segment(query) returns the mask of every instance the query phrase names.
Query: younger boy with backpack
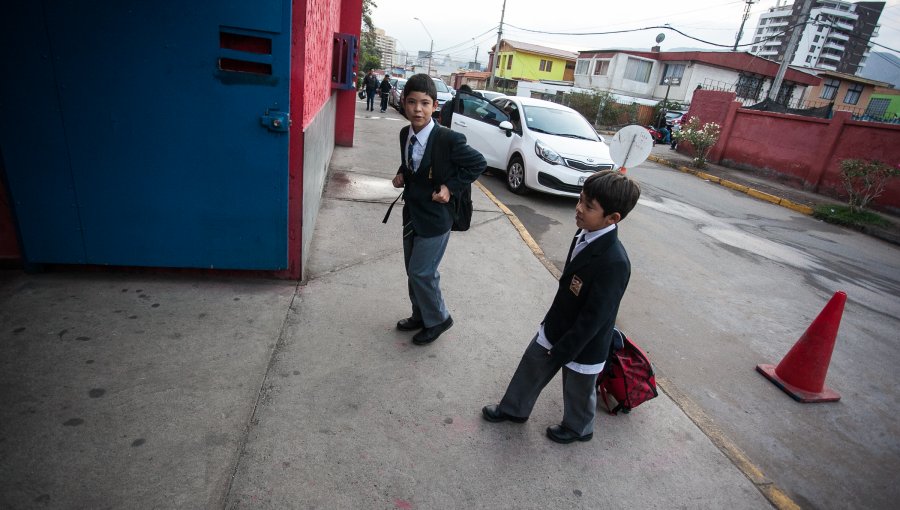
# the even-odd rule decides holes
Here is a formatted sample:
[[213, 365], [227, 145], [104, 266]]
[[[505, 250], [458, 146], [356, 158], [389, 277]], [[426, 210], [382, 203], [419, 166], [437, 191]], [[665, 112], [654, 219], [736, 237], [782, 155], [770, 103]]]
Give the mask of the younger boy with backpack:
[[630, 263], [626, 252], [617, 236], [618, 224], [635, 207], [640, 195], [640, 186], [618, 170], [596, 172], [586, 179], [576, 209], [575, 219], [578, 230], [573, 240], [554, 300], [538, 331], [527, 348], [499, 404], [485, 406], [482, 410], [483, 418], [490, 422], [510, 421], [521, 424], [527, 420], [540, 393], [559, 370], [563, 371], [563, 391], [564, 411], [561, 424], [548, 427], [545, 434], [558, 444], [592, 440], [597, 401], [597, 378], [611, 352], [617, 312], [630, 277]]

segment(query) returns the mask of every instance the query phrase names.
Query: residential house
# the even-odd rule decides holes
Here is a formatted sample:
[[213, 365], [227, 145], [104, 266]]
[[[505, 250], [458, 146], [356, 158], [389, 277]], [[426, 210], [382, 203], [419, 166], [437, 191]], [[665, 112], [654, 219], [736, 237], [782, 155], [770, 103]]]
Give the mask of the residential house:
[[[807, 89], [804, 106], [817, 107], [832, 104], [834, 110], [843, 110], [852, 112], [856, 117], [867, 113], [872, 96], [878, 88], [880, 94], [874, 108], [879, 109], [881, 104], [885, 103], [884, 98], [889, 98], [886, 102], [890, 104], [890, 84], [849, 74], [823, 70], [814, 70], [822, 80], [821, 84]], [[881, 112], [887, 113], [886, 106]]]
[[464, 84], [469, 86], [474, 90], [481, 89], [485, 89], [488, 80], [490, 76], [490, 72], [472, 71], [462, 72], [452, 73], [450, 76], [450, 87], [458, 90]]
[[570, 81], [574, 80], [574, 72], [577, 53], [533, 44], [502, 39], [499, 45], [499, 52], [496, 45], [491, 49], [489, 64], [494, 71], [494, 76], [503, 80], [524, 81], [538, 81], [543, 80]]
[[[698, 88], [735, 91], [738, 98], [746, 104], [753, 104], [765, 98], [778, 70], [779, 64], [746, 52], [716, 51], [692, 51], [662, 52], [656, 46], [650, 51], [620, 50], [596, 50], [580, 52], [576, 63], [575, 74], [575, 86], [604, 91], [638, 100], [660, 100], [667, 99], [683, 103], [690, 102], [693, 92]], [[810, 73], [788, 67], [777, 100], [785, 104], [798, 102], [807, 87], [818, 85], [822, 79]]]

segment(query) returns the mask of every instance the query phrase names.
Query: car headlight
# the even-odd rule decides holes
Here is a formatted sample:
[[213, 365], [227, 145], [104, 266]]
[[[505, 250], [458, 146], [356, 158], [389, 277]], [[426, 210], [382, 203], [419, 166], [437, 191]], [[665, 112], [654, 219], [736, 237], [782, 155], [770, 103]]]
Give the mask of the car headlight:
[[535, 152], [538, 157], [547, 162], [554, 165], [563, 164], [562, 158], [551, 148], [539, 140], [535, 141]]

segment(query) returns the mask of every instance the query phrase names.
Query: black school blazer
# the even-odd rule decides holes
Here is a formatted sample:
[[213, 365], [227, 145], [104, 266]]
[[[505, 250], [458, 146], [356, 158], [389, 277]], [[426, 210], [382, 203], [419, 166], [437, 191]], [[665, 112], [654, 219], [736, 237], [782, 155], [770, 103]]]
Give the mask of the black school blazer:
[[[435, 124], [429, 136], [423, 157], [418, 170], [414, 173], [406, 168], [405, 161], [406, 144], [410, 125], [401, 129], [399, 137], [400, 141], [401, 163], [397, 173], [403, 173], [405, 183], [403, 217], [403, 225], [412, 220], [412, 226], [418, 236], [425, 237], [434, 237], [450, 231], [453, 220], [451, 209], [447, 205], [432, 201], [431, 197], [436, 187], [443, 183], [447, 186], [453, 197], [458, 196], [463, 187], [474, 182], [486, 167], [486, 162], [481, 153], [467, 145], [465, 135]], [[438, 136], [439, 130], [443, 130], [442, 136]]]
[[[577, 257], [566, 264], [559, 282], [559, 286], [552, 304], [543, 321], [545, 335], [553, 346], [550, 352], [555, 362], [563, 364], [573, 361], [583, 364], [596, 364], [606, 361], [612, 342], [612, 333], [620, 302], [630, 278], [630, 263], [625, 250], [617, 237], [618, 227], [592, 242], [579, 253]], [[568, 253], [567, 260], [571, 254], [578, 236], [577, 232]]]

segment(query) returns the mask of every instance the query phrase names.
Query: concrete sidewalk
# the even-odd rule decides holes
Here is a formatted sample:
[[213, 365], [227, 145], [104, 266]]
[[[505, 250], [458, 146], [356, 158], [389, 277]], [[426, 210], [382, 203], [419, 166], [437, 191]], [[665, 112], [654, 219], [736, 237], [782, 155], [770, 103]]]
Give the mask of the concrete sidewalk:
[[556, 283], [502, 211], [476, 189], [473, 229], [452, 236], [442, 268], [442, 287], [456, 325], [431, 346], [417, 347], [393, 325], [409, 313], [397, 210], [387, 225], [380, 223], [388, 204], [398, 193], [388, 183], [397, 166], [396, 134], [404, 122], [395, 112], [366, 114], [360, 102], [354, 148], [336, 148], [313, 242], [308, 283], [300, 288], [289, 282], [110, 274], [1, 274], [0, 292], [0, 508], [606, 508], [610, 507], [767, 508], [771, 503], [665, 393], [626, 416], [599, 415], [593, 442], [559, 446], [544, 437], [544, 429], [562, 417], [560, 381], [551, 382], [526, 425], [490, 424], [480, 418], [480, 407], [497, 401], [552, 298]]

